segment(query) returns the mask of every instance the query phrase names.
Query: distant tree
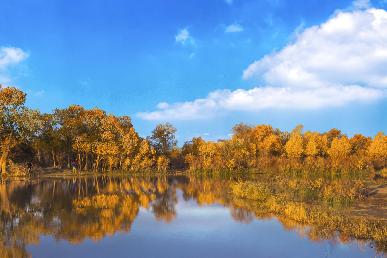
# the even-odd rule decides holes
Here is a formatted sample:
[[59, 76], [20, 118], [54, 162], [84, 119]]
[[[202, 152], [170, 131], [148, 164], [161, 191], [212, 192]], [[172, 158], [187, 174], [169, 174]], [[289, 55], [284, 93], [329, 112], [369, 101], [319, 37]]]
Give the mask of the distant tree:
[[49, 114], [42, 114], [40, 117], [41, 125], [38, 130], [31, 144], [32, 148], [34, 149], [37, 154], [37, 160], [40, 165], [49, 165], [52, 158], [52, 164], [55, 168], [56, 164], [56, 160], [54, 154], [62, 149], [61, 142], [58, 132], [55, 127], [56, 124], [53, 118], [53, 115]]
[[149, 143], [146, 139], [142, 139], [139, 145], [139, 148], [133, 161], [132, 169], [136, 171], [142, 171], [150, 170], [155, 167], [154, 166], [156, 162], [156, 153], [154, 149]]
[[341, 131], [335, 128], [331, 129], [327, 132], [325, 134], [327, 137], [329, 147], [330, 146], [333, 140], [333, 139], [338, 138], [340, 138], [342, 135]]
[[288, 141], [285, 146], [285, 150], [289, 158], [301, 158], [304, 153], [304, 149], [302, 133], [303, 126], [302, 125], [298, 125], [292, 132]]
[[323, 156], [326, 154], [327, 150], [327, 139], [326, 135], [322, 135], [316, 132], [311, 132], [313, 133], [306, 133], [305, 136], [306, 143], [305, 154], [310, 157]]
[[295, 134], [302, 135], [304, 127], [304, 126], [300, 124], [296, 126], [291, 132], [291, 134]]
[[[56, 109], [53, 114], [53, 118], [55, 122], [55, 128], [58, 134], [58, 139], [60, 140], [61, 150], [67, 157], [67, 166], [69, 169], [70, 165], [71, 159], [73, 159], [73, 145], [75, 140], [77, 136], [81, 135], [84, 131], [84, 115], [85, 109], [78, 105], [72, 105], [67, 108], [63, 109]], [[52, 156], [56, 157], [57, 153], [53, 150]]]
[[355, 134], [350, 140], [351, 146], [351, 150], [353, 154], [365, 154], [365, 153], [367, 150], [372, 141], [371, 138], [363, 136], [364, 135], [359, 134]]
[[157, 159], [157, 169], [159, 172], [163, 172], [167, 171], [167, 170], [169, 166], [169, 159], [167, 157], [163, 156], [159, 156]]
[[288, 156], [288, 157], [293, 158], [301, 158], [304, 153], [303, 143], [303, 139], [301, 135], [297, 134], [293, 134], [295, 135], [292, 135], [287, 143], [286, 142], [285, 149]]
[[31, 140], [35, 134], [39, 126], [40, 119], [39, 118], [40, 114], [36, 111], [30, 110], [25, 107], [26, 94], [14, 87], [4, 87], [0, 85], [0, 144], [1, 142], [0, 151], [1, 149], [0, 168], [1, 174], [7, 174], [7, 166], [11, 150], [20, 142]]
[[209, 142], [205, 142], [205, 143], [200, 145], [199, 148], [199, 155], [202, 169], [209, 170], [217, 168], [220, 163], [223, 163], [221, 159], [221, 143]]
[[368, 149], [368, 153], [371, 159], [371, 160], [378, 168], [385, 167], [387, 163], [387, 137], [383, 132], [379, 132], [374, 138]]
[[128, 169], [133, 163], [135, 157], [138, 150], [138, 147], [140, 143], [140, 139], [138, 135], [135, 131], [133, 127], [131, 127], [123, 136], [121, 144], [122, 144], [122, 151], [125, 156], [123, 164], [124, 165], [123, 169]]
[[334, 138], [331, 144], [331, 146], [328, 150], [328, 153], [330, 157], [334, 160], [339, 161], [348, 158], [351, 152], [351, 145], [349, 139], [345, 136], [340, 137], [342, 138]]
[[182, 148], [182, 154], [184, 155], [191, 154], [196, 156], [199, 155], [199, 149], [200, 145], [204, 143], [205, 141], [200, 137], [195, 137], [190, 141], [185, 142]]
[[206, 142], [200, 137], [195, 137], [190, 141], [188, 141], [183, 145], [182, 150], [182, 156], [184, 157], [184, 161], [188, 168], [192, 170], [198, 169], [201, 167], [201, 163], [199, 159], [200, 150], [200, 146]]
[[252, 132], [252, 127], [243, 123], [238, 123], [240, 124], [235, 125], [232, 130], [233, 132], [233, 137], [235, 137], [240, 139], [244, 139], [246, 140], [249, 136], [250, 138], [251, 130]]
[[272, 134], [273, 132], [273, 128], [269, 125], [258, 125], [252, 129], [252, 137], [254, 142], [258, 145], [262, 144], [265, 138]]
[[168, 157], [170, 153], [173, 149], [176, 146], [177, 142], [175, 138], [176, 128], [174, 127], [169, 123], [164, 123], [166, 124], [161, 124], [157, 125], [155, 129], [152, 131], [152, 135], [148, 138], [151, 144], [155, 149], [158, 155], [163, 155]]
[[249, 167], [249, 160], [251, 160], [250, 153], [247, 147], [248, 145], [241, 139], [234, 137], [230, 140], [219, 143], [214, 143], [213, 147], [214, 146], [217, 150], [218, 155], [214, 155], [215, 159], [213, 164], [215, 169], [216, 165], [220, 161], [220, 165], [230, 170], [238, 170], [245, 169]]
[[263, 152], [267, 155], [277, 156], [281, 154], [283, 146], [282, 145], [280, 136], [279, 136], [275, 134], [272, 134], [267, 137], [264, 140], [261, 146], [262, 146]]

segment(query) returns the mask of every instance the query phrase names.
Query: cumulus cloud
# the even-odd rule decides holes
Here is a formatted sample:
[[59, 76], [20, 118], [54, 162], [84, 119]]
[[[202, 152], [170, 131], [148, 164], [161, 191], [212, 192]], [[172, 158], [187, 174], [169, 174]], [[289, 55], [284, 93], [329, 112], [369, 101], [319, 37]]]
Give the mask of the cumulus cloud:
[[339, 13], [322, 25], [309, 28], [300, 33], [294, 42], [278, 52], [264, 57], [250, 65], [243, 73], [243, 79], [262, 78], [270, 85], [309, 88], [355, 84], [360, 86], [386, 88], [387, 84], [387, 12], [380, 9], [369, 9], [364, 11], [344, 12]]
[[28, 57], [28, 54], [23, 51], [23, 50], [19, 48], [9, 47], [0, 47], [0, 84], [10, 83], [11, 79], [8, 74], [8, 72], [9, 68], [17, 64], [18, 64], [24, 60]]
[[241, 32], [245, 29], [239, 24], [235, 23], [233, 24], [232, 24], [226, 27], [225, 32], [228, 33], [234, 33]]
[[186, 28], [185, 28], [181, 30], [175, 35], [175, 41], [183, 45], [194, 45], [195, 43], [194, 39], [190, 34], [189, 30]]
[[220, 90], [212, 92], [205, 98], [187, 102], [159, 105], [158, 109], [152, 112], [139, 113], [139, 116], [147, 120], [177, 120], [206, 118], [224, 111], [243, 111], [254, 112], [269, 108], [298, 109], [313, 109], [345, 105], [351, 102], [370, 101], [386, 97], [387, 85], [387, 12], [381, 9], [370, 8], [365, 10], [359, 8], [352, 11], [338, 12], [326, 22], [318, 26], [309, 27], [298, 33], [294, 41], [279, 51], [268, 55], [250, 64], [243, 72], [243, 79], [248, 80], [261, 80], [263, 86], [253, 88], [248, 90], [240, 89], [234, 91], [226, 90]]

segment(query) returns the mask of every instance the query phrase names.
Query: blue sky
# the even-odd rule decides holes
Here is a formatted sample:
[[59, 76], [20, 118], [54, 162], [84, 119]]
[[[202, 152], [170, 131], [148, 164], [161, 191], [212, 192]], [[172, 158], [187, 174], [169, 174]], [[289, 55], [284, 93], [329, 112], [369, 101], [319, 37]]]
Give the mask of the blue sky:
[[[387, 43], [379, 32], [387, 29], [387, 25], [374, 25], [373, 20], [385, 19], [386, 1], [355, 1], [313, 0], [307, 1], [287, 0], [212, 0], [200, 1], [196, 0], [90, 1], [25, 1], [1, 0], [0, 44], [0, 83], [19, 87], [28, 93], [28, 106], [47, 112], [73, 104], [81, 104], [88, 108], [99, 107], [117, 115], [130, 114], [137, 130], [146, 136], [157, 123], [168, 121], [176, 125], [180, 142], [195, 136], [202, 136], [208, 139], [227, 138], [234, 123], [245, 122], [250, 124], [265, 123], [287, 130], [300, 123], [305, 124], [305, 129], [323, 131], [336, 126], [349, 135], [358, 132], [370, 135], [387, 130], [386, 107], [387, 69], [383, 66], [386, 62]], [[354, 24], [365, 24], [363, 30], [357, 26], [347, 36], [348, 30], [336, 29], [349, 20]], [[333, 50], [332, 57], [325, 60], [324, 49], [329, 44]], [[380, 54], [370, 54], [371, 49], [356, 47], [363, 45], [374, 45]], [[362, 35], [367, 31], [375, 32], [364, 40], [361, 36], [352, 38], [352, 34]], [[297, 80], [289, 79], [295, 67], [300, 68], [302, 73], [296, 73]], [[343, 47], [343, 39], [360, 43]], [[356, 65], [360, 61], [377, 72], [369, 72], [365, 67]], [[303, 60], [315, 60], [325, 66], [312, 62], [306, 66]], [[328, 37], [322, 24], [333, 31]], [[288, 66], [290, 61], [290, 68], [286, 72], [277, 70]], [[353, 67], [353, 74], [347, 71], [342, 67]], [[310, 53], [321, 53], [319, 60]], [[294, 52], [285, 49], [293, 44]], [[343, 50], [351, 49], [346, 55], [342, 56]], [[339, 56], [343, 63], [333, 60]], [[346, 65], [345, 60], [356, 60]], [[341, 19], [340, 13], [349, 17]], [[262, 62], [264, 56], [269, 58]]]

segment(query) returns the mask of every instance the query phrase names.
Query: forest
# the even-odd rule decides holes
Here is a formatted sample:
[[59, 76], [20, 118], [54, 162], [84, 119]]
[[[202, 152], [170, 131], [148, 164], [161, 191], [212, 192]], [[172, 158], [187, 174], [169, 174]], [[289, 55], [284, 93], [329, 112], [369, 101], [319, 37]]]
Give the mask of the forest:
[[0, 86], [0, 169], [2, 175], [21, 175], [47, 168], [68, 169], [75, 165], [77, 172], [88, 171], [100, 172], [127, 171], [139, 172], [148, 171], [156, 171], [163, 172], [172, 170], [209, 171], [236, 171], [271, 168], [320, 170], [327, 169], [380, 171], [385, 175], [387, 160], [387, 136], [381, 131], [372, 138], [356, 133], [351, 138], [334, 128], [324, 133], [304, 131], [301, 124], [290, 132], [282, 131], [269, 125], [255, 125], [237, 124], [232, 129], [231, 139], [221, 139], [217, 141], [206, 141], [198, 136], [178, 147], [175, 135], [177, 129], [168, 123], [157, 125], [149, 137], [143, 138], [136, 131], [129, 116], [115, 116], [97, 108], [87, 109], [78, 105], [72, 105], [63, 109], [55, 109], [52, 113], [46, 114], [29, 108], [25, 105], [27, 94], [14, 87]]

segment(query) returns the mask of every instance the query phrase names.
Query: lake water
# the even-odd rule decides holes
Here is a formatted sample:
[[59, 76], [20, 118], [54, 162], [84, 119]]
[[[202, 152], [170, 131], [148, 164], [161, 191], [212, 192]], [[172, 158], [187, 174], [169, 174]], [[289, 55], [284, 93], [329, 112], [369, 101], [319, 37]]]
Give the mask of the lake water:
[[[332, 234], [327, 237], [317, 237], [316, 232], [312, 233], [311, 226], [298, 224], [290, 220], [269, 214], [263, 214], [241, 205], [228, 194], [227, 185], [231, 179], [214, 179], [179, 176], [150, 177], [93, 177], [58, 179], [47, 179], [28, 181], [10, 181], [0, 186], [1, 210], [1, 222], [0, 257], [64, 258], [137, 257], [281, 257], [369, 257], [382, 256], [383, 252], [375, 250], [373, 242], [344, 238], [337, 234]], [[252, 208], [256, 202], [251, 202]]]

